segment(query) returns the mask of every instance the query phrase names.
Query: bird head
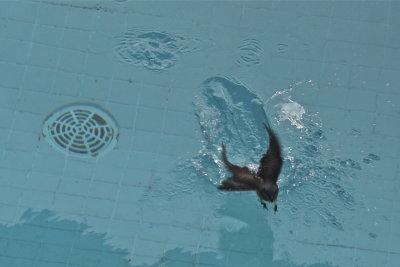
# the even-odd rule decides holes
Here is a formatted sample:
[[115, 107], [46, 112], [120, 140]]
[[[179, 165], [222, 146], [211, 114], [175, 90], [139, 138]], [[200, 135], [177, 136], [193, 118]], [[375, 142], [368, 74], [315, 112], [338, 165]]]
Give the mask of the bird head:
[[265, 183], [261, 188], [260, 193], [261, 197], [266, 201], [271, 202], [276, 202], [277, 197], [279, 192], [279, 188], [278, 188], [277, 184], [273, 183]]

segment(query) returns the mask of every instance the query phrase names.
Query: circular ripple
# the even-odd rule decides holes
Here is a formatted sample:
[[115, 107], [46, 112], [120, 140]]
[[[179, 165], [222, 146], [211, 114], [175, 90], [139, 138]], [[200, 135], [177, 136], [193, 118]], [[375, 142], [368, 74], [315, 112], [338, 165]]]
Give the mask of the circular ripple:
[[254, 39], [244, 39], [239, 49], [239, 53], [238, 57], [237, 62], [240, 65], [249, 66], [256, 65], [260, 64], [261, 60], [261, 57], [262, 49], [258, 40]]
[[120, 59], [125, 62], [143, 66], [148, 69], [153, 70], [160, 70], [172, 67], [182, 54], [197, 49], [197, 40], [174, 34], [163, 32], [149, 31], [147, 32], [131, 30], [117, 37], [117, 43], [115, 49]]
[[116, 145], [119, 133], [118, 128], [112, 116], [98, 106], [90, 104], [70, 104], [59, 109], [48, 117], [44, 124], [43, 131], [43, 135], [48, 142], [56, 149], [67, 154], [82, 157], [94, 157], [109, 151]]

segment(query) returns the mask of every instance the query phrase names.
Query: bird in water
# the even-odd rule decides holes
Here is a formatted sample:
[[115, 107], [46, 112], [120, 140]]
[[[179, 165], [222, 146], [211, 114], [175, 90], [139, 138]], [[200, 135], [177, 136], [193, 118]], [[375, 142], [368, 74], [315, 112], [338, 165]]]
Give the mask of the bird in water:
[[222, 144], [222, 160], [226, 167], [234, 175], [231, 177], [223, 181], [218, 187], [219, 190], [226, 191], [250, 191], [255, 190], [263, 207], [269, 209], [264, 201], [274, 203], [274, 211], [277, 212], [277, 198], [279, 191], [277, 180], [281, 170], [282, 165], [282, 161], [280, 143], [278, 138], [272, 129], [264, 123], [264, 126], [269, 136], [269, 147], [266, 153], [262, 156], [258, 170], [255, 172], [251, 171], [248, 167], [241, 167], [233, 164], [228, 160], [224, 144]]

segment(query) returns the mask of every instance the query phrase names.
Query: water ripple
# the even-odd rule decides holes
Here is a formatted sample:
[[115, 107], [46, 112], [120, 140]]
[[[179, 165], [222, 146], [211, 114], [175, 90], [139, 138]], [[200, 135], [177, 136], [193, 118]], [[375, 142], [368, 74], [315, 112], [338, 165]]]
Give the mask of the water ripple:
[[124, 62], [144, 67], [151, 70], [161, 70], [169, 68], [173, 66], [182, 54], [199, 49], [201, 41], [193, 38], [188, 38], [180, 35], [163, 32], [150, 31], [130, 30], [117, 37], [117, 43], [115, 47], [115, 50], [119, 58]]
[[237, 62], [239, 65], [248, 66], [256, 65], [260, 64], [261, 60], [262, 49], [260, 45], [260, 42], [256, 39], [245, 39], [239, 47], [239, 52]]

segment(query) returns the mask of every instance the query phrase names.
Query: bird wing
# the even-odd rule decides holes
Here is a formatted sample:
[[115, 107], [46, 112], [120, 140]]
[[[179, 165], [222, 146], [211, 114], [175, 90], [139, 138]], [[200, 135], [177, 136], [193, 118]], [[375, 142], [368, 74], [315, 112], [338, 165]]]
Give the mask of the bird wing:
[[218, 187], [219, 190], [230, 191], [241, 191], [256, 190], [258, 185], [258, 183], [256, 179], [254, 174], [246, 167], [240, 167], [236, 166], [241, 169], [237, 169], [235, 173], [234, 172], [232, 177], [223, 181], [222, 182]]
[[265, 181], [271, 181], [276, 183], [282, 166], [282, 161], [280, 143], [275, 133], [265, 124], [264, 125], [269, 135], [269, 147], [266, 153], [262, 157], [260, 161], [260, 165], [257, 174], [258, 177]]
[[241, 167], [233, 164], [227, 159], [225, 146], [222, 143], [222, 158], [223, 162], [228, 169], [233, 175], [231, 178], [224, 180], [218, 188], [220, 190], [234, 191], [238, 191], [255, 190], [259, 183], [254, 173], [251, 172], [249, 168], [245, 167]]

